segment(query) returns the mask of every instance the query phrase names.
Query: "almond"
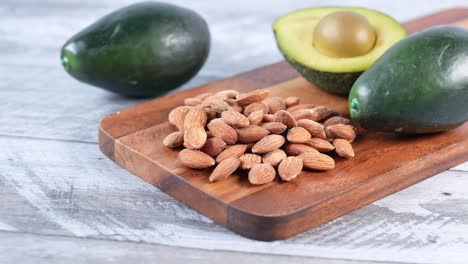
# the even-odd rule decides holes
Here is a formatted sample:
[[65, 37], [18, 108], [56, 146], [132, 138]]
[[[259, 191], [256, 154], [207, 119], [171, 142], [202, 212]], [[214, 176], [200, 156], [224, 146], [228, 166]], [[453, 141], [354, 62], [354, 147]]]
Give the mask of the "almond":
[[267, 98], [269, 94], [269, 90], [265, 89], [260, 89], [247, 93], [243, 94], [239, 94], [236, 98], [237, 98], [237, 101], [240, 106], [245, 106], [253, 103], [262, 101]]
[[209, 97], [215, 94], [211, 93], [212, 92], [206, 92], [208, 93], [203, 93], [196, 96], [194, 97], [198, 99], [204, 100]]
[[345, 139], [340, 139], [338, 138], [333, 141], [333, 145], [335, 146], [335, 150], [338, 155], [344, 158], [351, 158], [355, 156], [354, 151], [351, 144]]
[[168, 147], [175, 148], [181, 146], [183, 146], [182, 145], [184, 141], [184, 132], [177, 131], [170, 134], [163, 140], [163, 145], [167, 146]]
[[353, 126], [349, 125], [341, 124], [337, 124], [326, 127], [326, 131], [327, 137], [328, 138], [332, 139], [339, 138], [345, 139], [351, 142], [355, 139], [356, 135], [356, 133]]
[[302, 119], [297, 121], [298, 126], [301, 127], [305, 128], [311, 135], [314, 138], [319, 138], [326, 139], [326, 135], [325, 130], [323, 125], [317, 122], [307, 119]]
[[351, 124], [351, 120], [347, 118], [339, 116], [334, 116], [329, 118], [322, 124], [325, 126], [329, 126], [337, 124]]
[[292, 112], [297, 111], [295, 110], [306, 109], [311, 109], [315, 107], [315, 105], [311, 104], [297, 104], [299, 105], [295, 105], [287, 108], [287, 111]]
[[273, 134], [282, 134], [285, 130], [286, 132], [287, 126], [282, 123], [278, 122], [268, 122], [270, 123], [265, 123], [261, 124], [261, 126], [269, 131]]
[[247, 145], [243, 144], [236, 144], [238, 145], [233, 145], [228, 147], [219, 154], [216, 158], [216, 162], [218, 162], [218, 163], [224, 160], [225, 159], [234, 157], [238, 158], [239, 157], [245, 153], [247, 149]]
[[207, 115], [207, 120], [210, 120], [216, 118], [218, 114], [216, 111], [208, 107], [209, 108], [204, 108]]
[[253, 143], [258, 141], [263, 138], [269, 134], [269, 131], [264, 128], [257, 126], [250, 125], [250, 126], [242, 128], [236, 130], [237, 134], [238, 142], [241, 143]]
[[193, 126], [202, 128], [206, 125], [207, 119], [207, 115], [203, 107], [198, 106], [190, 109], [187, 114], [184, 120], [184, 126], [183, 124], [184, 129], [186, 129]]
[[314, 148], [320, 152], [328, 152], [333, 150], [336, 148], [328, 141], [323, 139], [317, 138], [311, 138], [306, 144]]
[[261, 110], [263, 113], [264, 114], [268, 114], [269, 108], [268, 110], [268, 106], [265, 103], [261, 102], [254, 102], [256, 103], [249, 104], [249, 105], [245, 107], [244, 112], [245, 116], [248, 116], [253, 112]]
[[297, 123], [291, 113], [285, 110], [281, 110], [277, 112], [276, 112], [274, 120], [275, 122], [279, 122], [284, 124], [289, 128], [296, 127], [297, 125]]
[[204, 102], [206, 102], [214, 100], [221, 100], [223, 101], [228, 99], [226, 95], [220, 94], [215, 94], [210, 96], [209, 96], [204, 99]]
[[232, 108], [234, 110], [238, 112], [242, 112], [243, 110], [244, 109], [240, 106], [238, 104], [236, 100], [236, 99], [229, 98], [224, 102], [227, 102]]
[[338, 115], [339, 114], [335, 111], [325, 106], [317, 106], [310, 110], [311, 116], [312, 114], [311, 118], [307, 118], [315, 121], [321, 121], [327, 119], [332, 116]]
[[292, 156], [286, 158], [279, 164], [278, 169], [278, 173], [282, 180], [286, 181], [290, 181], [297, 177], [302, 171], [303, 167], [303, 163], [301, 158]]
[[295, 119], [296, 120], [307, 119], [311, 119], [313, 118], [312, 109], [300, 109], [292, 112], [291, 113]]
[[265, 184], [271, 182], [275, 179], [276, 173], [274, 168], [269, 164], [261, 163], [263, 164], [257, 164], [253, 166], [249, 172], [248, 177], [250, 183], [256, 185], [260, 185]]
[[213, 137], [207, 139], [205, 144], [200, 150], [205, 153], [212, 157], [214, 157], [216, 156], [223, 151], [226, 147], [226, 143], [221, 138], [217, 137]]
[[220, 100], [212, 100], [208, 101], [204, 101], [202, 104], [203, 107], [207, 107], [211, 109], [215, 112], [217, 113], [221, 113], [228, 110], [233, 110], [233, 109], [227, 102]]
[[237, 134], [235, 130], [235, 129], [228, 125], [221, 119], [213, 119], [208, 125], [208, 130], [214, 135], [212, 136], [218, 137], [224, 140], [228, 145], [232, 145], [236, 143], [237, 141]]
[[260, 153], [258, 154], [266, 153], [279, 148], [285, 143], [285, 139], [283, 136], [279, 135], [268, 135], [263, 138], [256, 143], [254, 145], [252, 148], [252, 152], [255, 153]]
[[228, 98], [236, 98], [237, 95], [239, 95], [239, 92], [235, 90], [224, 90], [219, 92], [218, 91], [217, 95], [223, 95], [227, 97]]
[[205, 127], [197, 126], [190, 126], [185, 130], [184, 135], [184, 141], [183, 145], [188, 149], [198, 149], [202, 148], [205, 143], [207, 139], [207, 134], [204, 128]]
[[229, 111], [222, 112], [221, 117], [225, 122], [227, 124], [236, 127], [245, 127], [249, 125], [249, 121], [247, 117], [240, 113], [236, 111], [232, 110], [227, 110]]
[[288, 141], [292, 143], [303, 143], [307, 142], [311, 139], [311, 135], [305, 128], [301, 127], [295, 127], [288, 130], [287, 137]]
[[198, 98], [186, 98], [184, 101], [184, 105], [189, 106], [194, 106], [198, 105], [202, 103], [202, 100]]
[[262, 122], [264, 113], [263, 112], [262, 110], [258, 110], [251, 113], [248, 117], [249, 121], [251, 125], [258, 125]]
[[318, 153], [318, 151], [312, 147], [304, 144], [290, 143], [292, 144], [286, 144], [283, 148], [284, 151], [290, 156], [295, 156], [300, 155], [307, 152], [311, 152]]
[[262, 121], [266, 123], [269, 122], [273, 122], [275, 117], [273, 114], [266, 114], [263, 116], [263, 120]]
[[308, 152], [304, 153], [299, 156], [302, 160], [303, 162], [303, 166], [306, 168], [314, 170], [321, 170], [319, 171], [329, 170], [333, 169], [335, 167], [335, 163], [333, 159], [329, 156], [324, 154], [311, 152]]
[[293, 106], [298, 105], [300, 102], [300, 98], [298, 97], [288, 97], [284, 100], [286, 104], [287, 109], [288, 108], [289, 108]]
[[239, 158], [235, 157], [231, 157], [233, 158], [229, 158], [225, 159], [218, 164], [214, 169], [209, 177], [209, 182], [214, 182], [219, 181], [225, 179], [236, 171], [239, 166], [241, 162]]
[[178, 153], [178, 158], [186, 167], [197, 169], [202, 169], [210, 167], [214, 165], [215, 164], [215, 160], [213, 158], [206, 154], [200, 151], [194, 150], [184, 149]]
[[184, 129], [184, 121], [187, 114], [192, 107], [186, 106], [181, 106], [173, 109], [169, 114], [168, 119], [171, 124], [175, 126], [176, 126], [179, 131], [183, 131]]
[[286, 108], [286, 104], [283, 98], [279, 97], [270, 97], [272, 98], [268, 98], [263, 101], [268, 107], [269, 111], [270, 114], [274, 114], [277, 112], [281, 110], [285, 110]]
[[281, 161], [287, 157], [286, 153], [282, 150], [281, 149], [277, 149], [272, 151], [271, 151], [263, 155], [262, 159], [263, 161], [263, 163], [268, 163], [272, 165], [273, 166], [277, 166]]
[[246, 154], [244, 154], [239, 158], [241, 162], [240, 167], [240, 168], [244, 170], [248, 170], [252, 168], [254, 165], [259, 164], [262, 162], [262, 158], [260, 155], [248, 153]]

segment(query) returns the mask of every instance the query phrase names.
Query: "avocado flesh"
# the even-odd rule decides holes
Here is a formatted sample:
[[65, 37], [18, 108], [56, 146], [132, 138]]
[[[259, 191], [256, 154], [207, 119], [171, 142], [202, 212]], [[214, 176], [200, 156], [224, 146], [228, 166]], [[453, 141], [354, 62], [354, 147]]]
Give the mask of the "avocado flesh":
[[[351, 86], [360, 75], [391, 46], [399, 40], [406, 36], [406, 32], [404, 28], [392, 18], [382, 13], [370, 9], [350, 7], [322, 7], [299, 10], [288, 14], [279, 18], [274, 22], [273, 27], [278, 47], [288, 62], [306, 79], [325, 91], [341, 95], [348, 95]], [[324, 16], [337, 11], [351, 11], [363, 15], [375, 29], [377, 34], [377, 40], [372, 50], [366, 54], [361, 56], [342, 58], [329, 57], [315, 49], [313, 45], [313, 36], [314, 28]]]
[[463, 124], [468, 118], [468, 31], [460, 28], [449, 26], [439, 26], [413, 34], [394, 45], [362, 75], [353, 86], [349, 96], [349, 105], [351, 118], [365, 128], [379, 131], [412, 134], [431, 133], [445, 131]]
[[61, 61], [67, 72], [76, 79], [95, 86], [124, 95], [136, 97], [143, 97], [160, 95], [183, 84], [192, 78], [200, 69], [206, 60], [208, 55], [210, 44], [210, 35], [206, 22], [197, 14], [190, 10], [169, 4], [150, 2], [144, 2], [120, 9], [104, 17], [86, 28], [74, 36], [64, 44], [61, 53]]

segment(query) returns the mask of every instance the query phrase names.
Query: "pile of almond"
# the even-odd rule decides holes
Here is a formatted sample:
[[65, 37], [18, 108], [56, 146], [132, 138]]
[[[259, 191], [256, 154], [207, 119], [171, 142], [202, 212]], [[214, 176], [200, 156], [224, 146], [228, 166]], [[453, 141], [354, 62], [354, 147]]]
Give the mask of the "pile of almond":
[[259, 185], [274, 181], [277, 173], [283, 181], [290, 181], [298, 176], [304, 168], [316, 171], [332, 170], [335, 166], [334, 158], [322, 153], [334, 152], [344, 158], [350, 158], [355, 155], [350, 143], [356, 138], [356, 131], [349, 119], [339, 116], [337, 112], [327, 107], [308, 104], [300, 104], [300, 99], [296, 97], [269, 97], [269, 90], [263, 89], [247, 93], [240, 93], [234, 90], [226, 90], [216, 93], [205, 93], [192, 98], [185, 99], [184, 105], [173, 109], [169, 115], [169, 122], [179, 130], [170, 134], [163, 141], [164, 145], [173, 148], [184, 147], [177, 156], [185, 166], [196, 169], [203, 169], [214, 167], [209, 178], [212, 183], [228, 177], [238, 169], [248, 171], [248, 178], [251, 184]]

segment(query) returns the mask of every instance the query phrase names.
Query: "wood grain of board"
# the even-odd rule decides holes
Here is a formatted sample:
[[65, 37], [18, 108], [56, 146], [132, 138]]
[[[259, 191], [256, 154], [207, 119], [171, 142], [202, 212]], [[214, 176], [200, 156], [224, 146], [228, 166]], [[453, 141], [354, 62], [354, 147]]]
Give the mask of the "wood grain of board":
[[[292, 79], [268, 88], [272, 96], [286, 97], [292, 95], [300, 97], [303, 103], [329, 106], [343, 114], [347, 115], [347, 100], [321, 91], [300, 77], [293, 78], [296, 73], [283, 63], [252, 72], [239, 77], [224, 80], [181, 93], [154, 100], [109, 116], [101, 122], [99, 140], [102, 151], [116, 163], [177, 199], [233, 231], [250, 238], [267, 241], [287, 238], [312, 228], [418, 182], [437, 173], [468, 160], [468, 123], [449, 132], [432, 135], [418, 136], [405, 136], [381, 133], [363, 133], [355, 143], [356, 158], [349, 160], [338, 160], [334, 170], [322, 173], [305, 172], [295, 181], [287, 183], [274, 182], [263, 186], [250, 186], [245, 176], [239, 173], [221, 182], [209, 183], [207, 170], [199, 171], [186, 168], [175, 158], [178, 152], [163, 146], [162, 141], [165, 136], [174, 131], [167, 122], [163, 122], [167, 111], [182, 102], [186, 98], [202, 92], [226, 89], [237, 89], [243, 91], [255, 89], [253, 83], [259, 79], [274, 83], [282, 79]], [[426, 26], [426, 19], [420, 24], [409, 24], [409, 31], [415, 31]], [[465, 20], [449, 21], [464, 26]]]

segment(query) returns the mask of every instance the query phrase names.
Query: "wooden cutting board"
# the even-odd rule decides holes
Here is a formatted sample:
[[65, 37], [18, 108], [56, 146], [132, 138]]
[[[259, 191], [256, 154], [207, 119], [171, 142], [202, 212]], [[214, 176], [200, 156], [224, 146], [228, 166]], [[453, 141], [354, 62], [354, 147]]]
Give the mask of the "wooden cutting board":
[[[250, 238], [267, 241], [287, 238], [321, 224], [409, 186], [440, 172], [468, 160], [468, 123], [454, 130], [440, 134], [420, 136], [402, 136], [393, 134], [373, 133], [362, 134], [354, 143], [356, 157], [349, 160], [337, 159], [336, 169], [328, 172], [305, 172], [292, 182], [275, 182], [261, 186], [251, 186], [243, 173], [237, 173], [223, 181], [212, 183], [208, 181], [209, 170], [198, 171], [186, 168], [176, 159], [177, 151], [162, 146], [163, 138], [173, 131], [167, 121], [167, 114], [173, 108], [183, 104], [184, 99], [204, 92], [234, 89], [245, 91], [269, 87], [272, 96], [299, 96], [303, 102], [329, 106], [347, 115], [346, 99], [322, 92], [304, 80], [285, 62], [267, 66], [230, 78], [218, 81], [190, 90], [167, 96], [109, 115], [101, 121], [99, 129], [99, 144], [102, 152], [119, 165], [218, 223], [237, 233]], [[411, 32], [439, 24], [454, 24], [468, 28], [468, 9], [452, 9], [406, 23], [406, 28]]]

